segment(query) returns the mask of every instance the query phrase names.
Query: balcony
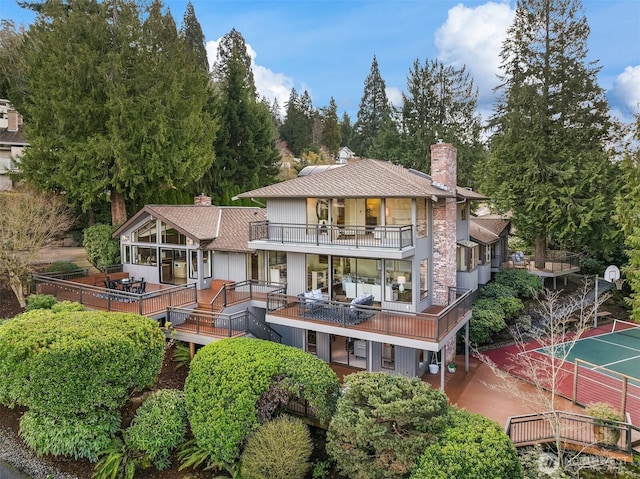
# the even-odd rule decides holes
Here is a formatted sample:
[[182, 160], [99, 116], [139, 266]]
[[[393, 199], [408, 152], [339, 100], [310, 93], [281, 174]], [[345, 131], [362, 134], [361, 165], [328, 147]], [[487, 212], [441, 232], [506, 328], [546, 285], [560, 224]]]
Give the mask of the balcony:
[[358, 306], [354, 308], [351, 304], [334, 301], [320, 300], [311, 306], [307, 299], [296, 296], [289, 296], [283, 293], [269, 293], [267, 299], [268, 321], [276, 323], [300, 328], [309, 329], [309, 322], [317, 325], [345, 328], [344, 336], [359, 337], [358, 333], [371, 333], [384, 336], [384, 341], [394, 343], [393, 338], [412, 340], [416, 346], [425, 346], [425, 343], [441, 343], [452, 331], [456, 331], [471, 318], [472, 291], [463, 291], [452, 288], [450, 292], [451, 304], [445, 307], [432, 307], [423, 312], [417, 313], [393, 311], [371, 306]]
[[377, 248], [392, 250], [403, 250], [414, 246], [413, 229], [412, 225], [395, 226], [313, 224], [298, 224], [274, 223], [267, 221], [250, 223], [249, 243], [264, 242], [282, 244], [318, 246], [360, 248], [366, 249]]

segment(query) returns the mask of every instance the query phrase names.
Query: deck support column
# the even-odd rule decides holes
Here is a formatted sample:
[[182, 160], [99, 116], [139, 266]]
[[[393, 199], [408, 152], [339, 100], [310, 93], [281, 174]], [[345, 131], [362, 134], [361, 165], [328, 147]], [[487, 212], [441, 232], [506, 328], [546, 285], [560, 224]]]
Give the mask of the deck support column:
[[465, 348], [465, 372], [468, 373], [469, 371], [469, 329], [470, 331], [469, 325], [469, 321], [467, 321], [465, 325], [465, 336], [464, 340]]
[[189, 351], [190, 357], [192, 360], [195, 355], [195, 343], [191, 342], [189, 344]]
[[445, 390], [445, 370], [444, 359], [446, 356], [446, 347], [447, 349], [446, 343], [445, 345], [440, 352], [440, 357], [441, 361], [440, 368], [440, 389], [443, 393]]

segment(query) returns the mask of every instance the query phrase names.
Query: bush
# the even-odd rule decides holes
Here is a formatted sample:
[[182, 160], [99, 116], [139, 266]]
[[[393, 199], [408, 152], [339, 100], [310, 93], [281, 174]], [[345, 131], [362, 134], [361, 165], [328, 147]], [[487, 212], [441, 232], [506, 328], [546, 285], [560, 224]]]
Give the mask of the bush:
[[470, 322], [469, 335], [470, 342], [475, 345], [487, 344], [491, 341], [492, 335], [501, 331], [507, 327], [504, 318], [504, 312], [499, 303], [489, 299], [480, 299], [475, 302], [472, 307], [472, 318]]
[[497, 274], [494, 281], [497, 283], [508, 287], [515, 291], [518, 297], [526, 299], [534, 297], [537, 293], [541, 292], [543, 288], [543, 284], [541, 279], [535, 275], [529, 273], [525, 270], [519, 269], [510, 269], [501, 271]]
[[592, 276], [596, 274], [602, 276], [605, 271], [607, 266], [601, 261], [597, 259], [589, 257], [580, 257], [580, 269], [582, 274]]
[[496, 299], [504, 297], [516, 297], [517, 295], [515, 290], [510, 287], [506, 285], [495, 282], [490, 282], [484, 286], [479, 289], [477, 299]]
[[[322, 360], [299, 349], [271, 342], [247, 338], [235, 338], [212, 343], [200, 349], [191, 362], [190, 371], [185, 383], [185, 398], [188, 417], [197, 447], [192, 449], [199, 454], [208, 454], [208, 462], [232, 464], [239, 458], [241, 443], [259, 426], [258, 403], [262, 402], [262, 420], [267, 420], [278, 407], [282, 407], [292, 398], [306, 399], [322, 421], [330, 418], [334, 411], [340, 386], [336, 374]], [[192, 458], [183, 455], [183, 464], [192, 462]]]
[[287, 416], [282, 416], [262, 425], [248, 440], [242, 456], [242, 478], [247, 479], [303, 479], [310, 465], [309, 461], [312, 451], [312, 444], [309, 432], [306, 426], [301, 420]]
[[59, 302], [55, 304], [51, 307], [51, 311], [56, 313], [65, 312], [80, 311], [84, 311], [87, 309], [80, 303], [70, 301], [64, 300], [66, 301]]
[[179, 443], [183, 442], [187, 426], [186, 411], [184, 403], [184, 396], [181, 391], [165, 389], [156, 392], [148, 397], [137, 411], [131, 425], [125, 432], [125, 444], [130, 448], [144, 454], [145, 458], [144, 462], [149, 461], [158, 469], [162, 470], [170, 466], [170, 453]]
[[88, 260], [100, 271], [104, 272], [107, 266], [120, 263], [120, 246], [118, 240], [111, 237], [114, 230], [111, 226], [104, 224], [97, 224], [85, 229], [83, 244], [87, 254]]
[[[0, 403], [10, 407], [17, 405], [28, 407], [30, 414], [21, 426], [24, 435], [40, 454], [53, 451], [57, 454], [96, 459], [98, 451], [105, 447], [104, 439], [118, 422], [119, 409], [125, 404], [131, 390], [140, 389], [154, 383], [162, 364], [165, 340], [155, 321], [134, 314], [81, 311], [57, 311], [40, 309], [24, 313], [0, 325]], [[92, 431], [96, 438], [95, 442], [82, 442], [80, 447], [76, 443], [77, 430], [87, 430], [82, 436], [89, 439]], [[42, 427], [47, 424], [61, 425], [54, 427]]]
[[452, 424], [438, 437], [438, 441], [431, 444], [425, 449], [411, 477], [413, 479], [476, 479], [499, 478], [519, 479], [523, 477], [523, 472], [514, 445], [499, 425], [477, 414], [473, 414], [463, 410], [459, 410], [452, 414]]
[[75, 271], [80, 269], [76, 263], [67, 261], [57, 261], [52, 263], [46, 268], [46, 272], [66, 272]]
[[511, 320], [517, 318], [524, 310], [524, 305], [522, 301], [514, 296], [509, 297], [503, 297], [497, 298], [498, 305], [500, 306], [503, 312], [505, 320]]
[[46, 294], [36, 294], [30, 295], [27, 299], [27, 304], [24, 311], [28, 311], [40, 309], [50, 309], [57, 303], [57, 299], [54, 296]]
[[338, 400], [337, 410], [329, 426], [326, 446], [327, 452], [345, 477], [373, 479], [384, 478], [406, 478], [422, 452], [442, 431], [448, 423], [448, 398], [443, 392], [434, 389], [418, 378], [410, 379], [385, 373], [360, 372], [345, 377], [344, 395]]

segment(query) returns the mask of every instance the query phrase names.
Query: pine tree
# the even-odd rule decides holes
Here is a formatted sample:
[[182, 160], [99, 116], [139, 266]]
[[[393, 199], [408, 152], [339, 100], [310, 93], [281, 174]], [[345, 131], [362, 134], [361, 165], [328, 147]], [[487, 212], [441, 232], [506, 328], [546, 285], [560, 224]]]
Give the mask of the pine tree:
[[19, 49], [24, 37], [24, 28], [16, 29], [14, 21], [1, 19], [0, 23], [0, 98], [7, 99], [11, 99], [13, 89], [20, 89], [19, 81], [21, 77], [20, 70], [20, 59], [18, 55]]
[[313, 142], [313, 125], [312, 108], [308, 91], [301, 96], [297, 94], [295, 88], [292, 88], [289, 99], [286, 105], [286, 117], [280, 129], [280, 136], [287, 144], [288, 149], [297, 157], [300, 157], [304, 150], [310, 148]]
[[609, 120], [606, 98], [596, 79], [598, 69], [595, 63], [586, 62], [589, 28], [579, 0], [518, 0], [514, 23], [510, 28], [501, 55], [504, 74], [500, 98], [492, 122], [491, 152], [484, 170], [486, 176], [483, 191], [491, 196], [502, 210], [512, 210], [514, 224], [520, 236], [535, 243], [536, 258], [545, 258], [548, 238], [564, 249], [608, 252], [610, 240], [613, 196], [617, 183], [614, 170], [603, 147], [608, 136]]
[[327, 148], [334, 158], [337, 157], [341, 142], [341, 136], [337, 114], [337, 105], [334, 98], [331, 96], [329, 107], [322, 109], [322, 117], [323, 123], [322, 138], [321, 142], [323, 146]]
[[353, 135], [353, 127], [351, 123], [351, 120], [347, 112], [344, 112], [341, 120], [339, 124], [341, 136], [341, 146], [346, 146], [350, 147]]
[[385, 89], [385, 83], [380, 74], [376, 57], [374, 55], [370, 73], [365, 80], [364, 89], [357, 116], [357, 120], [354, 126], [354, 136], [353, 141], [355, 153], [361, 156], [368, 156], [370, 153], [370, 149], [377, 135], [390, 120], [391, 114], [390, 104], [387, 97]]
[[70, 203], [86, 211], [103, 202], [111, 202], [112, 223], [119, 224], [127, 219], [127, 203], [143, 201], [150, 192], [159, 188], [180, 188], [197, 178], [213, 161], [212, 143], [215, 136], [215, 121], [204, 107], [208, 99], [208, 78], [195, 64], [177, 35], [175, 23], [169, 14], [162, 15], [162, 5], [158, 0], [152, 3], [147, 12], [141, 12], [134, 2], [99, 2], [95, 0], [69, 0], [39, 3], [39, 16], [29, 30], [20, 53], [25, 65], [25, 92], [16, 105], [26, 118], [30, 147], [21, 158], [21, 168], [25, 177], [40, 188], [64, 192]]
[[196, 17], [193, 4], [189, 1], [186, 8], [180, 33], [181, 38], [185, 41], [188, 50], [194, 53], [197, 63], [204, 71], [209, 72], [210, 69], [206, 50], [205, 38], [201, 26]]
[[464, 67], [445, 66], [438, 60], [425, 60], [423, 66], [417, 59], [410, 70], [407, 82], [407, 93], [403, 93], [402, 122], [405, 148], [409, 149], [402, 155], [408, 163], [403, 165], [429, 173], [430, 169], [430, 146], [440, 140], [454, 144], [458, 151], [458, 183], [467, 186], [473, 186], [473, 157], [482, 152], [480, 137], [481, 125], [480, 118], [477, 112], [477, 103], [478, 93]]
[[229, 34], [225, 35], [219, 44], [218, 61], [214, 67], [214, 76], [220, 94], [218, 107], [220, 123], [220, 128], [215, 144], [216, 162], [197, 184], [197, 191], [208, 193], [216, 205], [230, 205], [234, 196], [241, 192], [260, 187], [273, 182], [278, 172], [279, 153], [276, 147], [276, 135], [268, 105], [256, 98], [256, 90], [252, 75], [246, 71], [249, 66], [245, 40], [239, 32], [232, 30]]

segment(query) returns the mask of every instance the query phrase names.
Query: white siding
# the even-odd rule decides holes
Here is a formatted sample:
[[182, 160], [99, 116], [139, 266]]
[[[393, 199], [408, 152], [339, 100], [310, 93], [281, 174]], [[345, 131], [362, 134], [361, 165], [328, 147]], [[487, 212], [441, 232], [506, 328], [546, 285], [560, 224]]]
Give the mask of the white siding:
[[306, 198], [295, 198], [291, 199], [268, 199], [267, 218], [270, 222], [275, 223], [302, 224], [306, 224]]

